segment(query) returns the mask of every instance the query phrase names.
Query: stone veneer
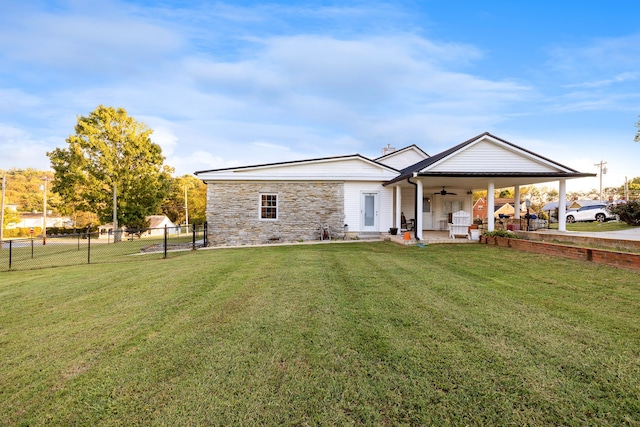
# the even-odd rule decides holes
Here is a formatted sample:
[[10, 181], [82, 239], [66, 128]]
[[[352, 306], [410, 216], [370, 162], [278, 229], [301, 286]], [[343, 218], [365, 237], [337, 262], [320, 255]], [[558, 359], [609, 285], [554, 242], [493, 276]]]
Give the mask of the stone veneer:
[[[210, 246], [233, 245], [250, 245], [270, 243], [318, 240], [320, 236], [319, 229], [322, 224], [329, 224], [333, 237], [341, 237], [344, 233], [344, 185], [340, 182], [262, 182], [208, 182], [206, 214], [208, 225], [208, 240]], [[259, 218], [260, 195], [265, 193], [278, 194], [278, 220], [263, 220]]]

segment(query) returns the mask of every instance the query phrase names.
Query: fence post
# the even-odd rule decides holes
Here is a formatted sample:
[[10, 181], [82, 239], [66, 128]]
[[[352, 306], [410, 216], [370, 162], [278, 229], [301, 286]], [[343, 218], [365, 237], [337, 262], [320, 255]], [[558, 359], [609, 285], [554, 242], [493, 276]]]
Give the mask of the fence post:
[[192, 224], [192, 231], [193, 229], [192, 236], [192, 250], [196, 250], [196, 223]]
[[91, 237], [90, 228], [87, 228], [87, 239], [88, 243], [87, 258], [87, 263], [90, 264], [90, 253], [91, 241]]
[[164, 259], [168, 258], [167, 257], [167, 226], [165, 223], [164, 228]]
[[13, 239], [9, 240], [9, 270], [11, 270], [12, 264], [12, 243]]
[[203, 236], [203, 247], [207, 247], [208, 245], [208, 222], [205, 221], [204, 223]]
[[34, 257], [34, 240], [32, 237], [31, 242], [31, 259], [35, 258]]

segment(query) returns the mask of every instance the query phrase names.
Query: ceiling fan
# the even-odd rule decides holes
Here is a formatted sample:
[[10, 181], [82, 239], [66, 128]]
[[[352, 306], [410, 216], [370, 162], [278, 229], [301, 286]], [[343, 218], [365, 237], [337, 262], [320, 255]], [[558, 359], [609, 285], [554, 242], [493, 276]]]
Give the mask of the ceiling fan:
[[457, 195], [457, 193], [447, 192], [443, 185], [443, 189], [440, 191], [433, 194], [439, 194], [443, 196], [448, 195]]

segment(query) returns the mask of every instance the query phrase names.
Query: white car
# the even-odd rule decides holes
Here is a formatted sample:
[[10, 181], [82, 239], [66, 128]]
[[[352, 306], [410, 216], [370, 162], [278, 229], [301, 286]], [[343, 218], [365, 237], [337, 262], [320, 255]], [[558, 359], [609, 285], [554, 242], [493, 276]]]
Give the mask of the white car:
[[573, 223], [579, 221], [593, 221], [604, 222], [611, 219], [616, 219], [616, 216], [609, 212], [606, 204], [598, 204], [594, 205], [590, 205], [584, 206], [574, 211], [570, 211], [566, 213], [566, 223]]

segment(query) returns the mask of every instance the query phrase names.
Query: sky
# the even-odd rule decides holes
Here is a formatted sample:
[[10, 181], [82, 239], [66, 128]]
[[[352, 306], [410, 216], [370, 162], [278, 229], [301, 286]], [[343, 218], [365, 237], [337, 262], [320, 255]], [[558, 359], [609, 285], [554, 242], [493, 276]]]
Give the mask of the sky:
[[[152, 140], [161, 146], [168, 165], [174, 167], [176, 176], [217, 168], [353, 154], [376, 158], [387, 143], [399, 149], [414, 143], [432, 156], [485, 131], [581, 172], [598, 173], [597, 162], [607, 162], [602, 186], [622, 186], [625, 179], [640, 176], [640, 143], [634, 142], [640, 106], [640, 2], [613, 0], [520, 1], [506, 0], [309, 1], [55, 0], [0, 0], [0, 169], [23, 168], [51, 169], [47, 152], [66, 145], [78, 119], [102, 105], [124, 108], [130, 116], [154, 129]], [[599, 177], [568, 181], [568, 192], [600, 187]]]

